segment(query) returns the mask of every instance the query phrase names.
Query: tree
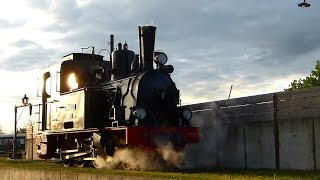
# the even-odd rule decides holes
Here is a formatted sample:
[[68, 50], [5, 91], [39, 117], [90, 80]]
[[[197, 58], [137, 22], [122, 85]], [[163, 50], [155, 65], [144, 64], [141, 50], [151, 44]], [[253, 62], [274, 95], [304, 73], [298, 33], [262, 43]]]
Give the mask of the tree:
[[304, 79], [294, 80], [291, 82], [288, 89], [285, 89], [285, 91], [298, 89], [305, 88], [315, 87], [320, 86], [320, 63], [319, 59], [316, 63], [314, 70], [311, 71], [311, 74]]
[[26, 133], [26, 128], [21, 128], [17, 130], [17, 134], [21, 134]]
[[1, 125], [0, 126], [0, 134], [4, 134], [4, 131]]

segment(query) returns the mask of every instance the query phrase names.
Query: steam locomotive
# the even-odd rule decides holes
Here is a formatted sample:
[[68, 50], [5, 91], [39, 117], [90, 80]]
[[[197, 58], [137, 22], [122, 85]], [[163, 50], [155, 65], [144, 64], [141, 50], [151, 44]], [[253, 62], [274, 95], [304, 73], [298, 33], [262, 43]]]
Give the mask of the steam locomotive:
[[110, 34], [110, 61], [103, 60], [103, 56], [94, 53], [94, 46], [91, 53], [72, 53], [63, 57], [62, 62], [45, 70], [42, 75], [41, 96], [42, 103], [39, 107], [39, 130], [36, 136], [37, 154], [41, 159], [59, 158], [68, 167], [71, 163], [81, 167], [87, 162], [94, 163], [97, 157], [106, 154], [112, 156], [116, 149], [126, 147], [138, 147], [148, 149], [153, 149], [164, 143], [171, 143], [176, 148], [182, 148], [188, 143], [199, 143], [199, 128], [189, 126], [192, 113], [189, 109], [179, 107], [180, 101], [180, 93], [170, 76], [174, 69], [172, 65], [166, 65], [167, 55], [161, 51], [154, 51], [156, 26], [139, 26], [139, 41], [140, 53], [136, 54], [128, 48], [128, 43], [120, 44], [114, 49], [114, 36]]

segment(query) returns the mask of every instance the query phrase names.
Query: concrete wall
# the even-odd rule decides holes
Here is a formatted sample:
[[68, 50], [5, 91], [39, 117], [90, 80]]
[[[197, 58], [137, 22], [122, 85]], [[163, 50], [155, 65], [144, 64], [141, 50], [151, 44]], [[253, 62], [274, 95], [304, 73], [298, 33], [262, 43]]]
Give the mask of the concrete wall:
[[[212, 151], [211, 156], [218, 161], [211, 166], [222, 167], [256, 168], [316, 170], [320, 169], [320, 87], [304, 89], [286, 92], [282, 92], [225, 100], [195, 104], [186, 106], [193, 110], [194, 116], [192, 121], [193, 125], [201, 127], [200, 132], [207, 135], [201, 137], [200, 141], [208, 144], [205, 138], [212, 136], [216, 136], [214, 141], [210, 141], [216, 144]], [[221, 129], [214, 133], [207, 133], [207, 124], [214, 126], [214, 130]]]
[[313, 125], [313, 119], [291, 119], [289, 120], [281, 120], [279, 123], [279, 130], [280, 152], [280, 169], [314, 169], [313, 143], [313, 131], [312, 133]]
[[244, 132], [244, 128], [242, 127], [230, 127], [228, 131], [228, 134], [225, 142], [221, 142], [219, 146], [219, 166], [222, 167], [239, 167], [243, 168], [246, 166], [245, 163], [245, 150], [244, 139], [245, 137]]
[[26, 152], [26, 159], [29, 160], [37, 160], [39, 159], [37, 155], [36, 156], [37, 146], [35, 144], [35, 139], [32, 139], [31, 137], [26, 139], [26, 144], [25, 148]]
[[246, 154], [247, 160], [246, 158], [247, 167], [250, 168], [268, 168], [272, 169], [275, 168], [275, 159], [274, 144], [273, 127], [273, 123], [270, 121], [266, 122], [259, 122], [253, 123], [246, 125], [245, 129], [246, 135]]
[[121, 176], [104, 175], [100, 174], [92, 174], [74, 173], [70, 173], [54, 171], [32, 170], [19, 169], [7, 168], [0, 168], [1, 180], [106, 180], [104, 179], [113, 180], [149, 180], [158, 179], [160, 178], [146, 177], [141, 177]]

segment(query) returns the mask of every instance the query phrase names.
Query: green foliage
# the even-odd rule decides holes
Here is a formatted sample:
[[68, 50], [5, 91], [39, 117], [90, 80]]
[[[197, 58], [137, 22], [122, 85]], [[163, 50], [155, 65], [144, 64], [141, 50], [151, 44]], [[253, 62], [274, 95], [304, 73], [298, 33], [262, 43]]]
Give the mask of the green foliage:
[[26, 128], [21, 128], [17, 130], [17, 134], [22, 134], [26, 133]]
[[[88, 175], [92, 174], [92, 179], [96, 178], [101, 179], [108, 179], [112, 176], [117, 176], [110, 179], [164, 179], [195, 180], [210, 180], [215, 179], [228, 180], [232, 179], [237, 180], [245, 180], [249, 179], [258, 180], [283, 180], [320, 179], [320, 171], [283, 170], [261, 169], [232, 169], [218, 168], [207, 170], [183, 170], [175, 169], [158, 171], [136, 170], [127, 171], [118, 169], [108, 169], [104, 168], [98, 169], [90, 168], [64, 167], [59, 161], [49, 160], [44, 161], [42, 160], [12, 160], [5, 158], [0, 158], [0, 168], [3, 172], [14, 171], [9, 169], [22, 169], [14, 172], [25, 172], [25, 170], [29, 170], [28, 174], [45, 172], [47, 174], [60, 173], [60, 177], [65, 177], [64, 174], [70, 174], [76, 177], [91, 177]], [[11, 175], [4, 172], [0, 179], [10, 179]]]
[[291, 82], [288, 89], [285, 89], [285, 91], [299, 89], [304, 88], [308, 88], [320, 86], [320, 63], [319, 59], [316, 63], [314, 70], [311, 71], [311, 74], [304, 79], [294, 80]]

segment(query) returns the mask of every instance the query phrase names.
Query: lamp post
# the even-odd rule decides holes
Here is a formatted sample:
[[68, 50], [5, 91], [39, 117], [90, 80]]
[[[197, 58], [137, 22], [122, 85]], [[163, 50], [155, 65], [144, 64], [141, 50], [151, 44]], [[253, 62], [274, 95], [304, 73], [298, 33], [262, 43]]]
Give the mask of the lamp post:
[[14, 110], [15, 115], [14, 126], [14, 134], [13, 147], [14, 159], [17, 159], [17, 146], [16, 148], [17, 142], [17, 109], [23, 107], [29, 106], [30, 108], [30, 115], [32, 110], [31, 111], [32, 106], [29, 102], [28, 103], [29, 99], [26, 95], [26, 93], [22, 99], [22, 105], [15, 105]]

